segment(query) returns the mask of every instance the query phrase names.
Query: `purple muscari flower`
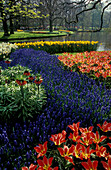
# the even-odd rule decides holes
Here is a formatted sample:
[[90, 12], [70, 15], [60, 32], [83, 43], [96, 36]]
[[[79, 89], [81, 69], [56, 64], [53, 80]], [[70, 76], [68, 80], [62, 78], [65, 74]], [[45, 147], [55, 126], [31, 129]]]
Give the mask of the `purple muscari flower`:
[[9, 160], [7, 163], [7, 166], [11, 165], [10, 164]]
[[27, 146], [28, 150], [30, 147], [28, 144]]
[[2, 168], [1, 167], [3, 167], [3, 162], [1, 165], [0, 169], [1, 168], [0, 170], [2, 170]]
[[35, 166], [37, 163], [37, 161], [34, 161]]
[[27, 166], [27, 162], [25, 162], [24, 165]]
[[26, 157], [27, 160], [30, 159], [30, 154], [27, 150]]
[[17, 162], [17, 159], [14, 159], [15, 162]]
[[14, 145], [17, 145], [17, 141], [15, 139], [14, 141]]
[[31, 163], [29, 161], [28, 163], [28, 167], [29, 167]]
[[0, 151], [0, 155], [4, 154], [4, 150], [1, 146]]
[[33, 141], [33, 137], [30, 138], [31, 144]]
[[35, 151], [34, 156], [37, 156], [37, 153]]
[[20, 155], [18, 158], [18, 161], [21, 161], [22, 159], [22, 157]]
[[[89, 78], [85, 75], [74, 73], [68, 71], [64, 71], [61, 66], [58, 65], [59, 60], [55, 56], [51, 56], [47, 53], [43, 51], [36, 51], [32, 49], [20, 49], [15, 51], [15, 52], [11, 54], [11, 58], [14, 60], [11, 62], [11, 66], [15, 65], [19, 63], [23, 66], [26, 66], [32, 69], [36, 74], [39, 70], [44, 80], [43, 83], [47, 96], [47, 102], [46, 107], [41, 114], [37, 116], [37, 119], [32, 122], [31, 121], [27, 124], [25, 121], [22, 126], [18, 123], [16, 123], [12, 134], [8, 125], [5, 124], [5, 127], [0, 126], [0, 131], [2, 132], [0, 137], [4, 147], [4, 141], [8, 142], [7, 137], [10, 143], [11, 139], [18, 141], [18, 146], [22, 146], [19, 144], [23, 143], [23, 148], [27, 148], [24, 143], [27, 139], [27, 142], [32, 142], [36, 138], [41, 142], [50, 136], [51, 128], [54, 133], [58, 133], [62, 130], [66, 128], [68, 124], [71, 124], [71, 122], [77, 123], [79, 120], [81, 123], [81, 127], [82, 125], [86, 126], [94, 124], [94, 120], [92, 117], [93, 114], [97, 122], [102, 122], [104, 119], [104, 112], [108, 115], [111, 109], [111, 90], [109, 89], [107, 90], [102, 84], [96, 85], [96, 81]], [[14, 144], [14, 146], [12, 145], [14, 151], [21, 149]], [[41, 133], [41, 131], [44, 131], [43, 136], [38, 137]], [[19, 138], [21, 138], [20, 143], [19, 142]], [[1, 62], [0, 65], [4, 65]], [[96, 116], [96, 112], [97, 114], [99, 116]], [[8, 144], [7, 147], [8, 150]]]
[[17, 163], [17, 167], [19, 170], [20, 166], [20, 162]]
[[32, 151], [30, 150], [29, 152], [31, 156], [32, 152]]
[[16, 149], [14, 145], [13, 148], [13, 152], [16, 152]]
[[39, 131], [37, 134], [37, 137], [39, 137]]
[[23, 148], [21, 143], [19, 146], [19, 149], [22, 149]]

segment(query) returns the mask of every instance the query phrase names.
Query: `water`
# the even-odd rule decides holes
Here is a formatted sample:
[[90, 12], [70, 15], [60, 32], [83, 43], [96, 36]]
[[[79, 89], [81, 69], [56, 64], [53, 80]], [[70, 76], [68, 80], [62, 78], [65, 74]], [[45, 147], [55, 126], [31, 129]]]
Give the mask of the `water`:
[[98, 32], [94, 33], [82, 32], [77, 33], [77, 31], [75, 34], [68, 36], [60, 37], [56, 37], [47, 39], [49, 42], [49, 40], [53, 41], [57, 41], [55, 40], [60, 41], [81, 41], [79, 40], [84, 41], [88, 41], [86, 40], [91, 41], [97, 41], [99, 42], [98, 45], [97, 51], [103, 51], [107, 50], [105, 51], [111, 50], [111, 32]]
[[111, 32], [94, 32], [96, 33], [92, 32], [94, 33], [84, 32], [75, 32], [75, 34], [68, 36], [55, 37], [45, 38], [34, 39], [28, 40], [25, 42], [34, 41], [32, 42], [37, 41], [81, 41], [79, 40], [84, 41], [97, 41], [99, 42], [98, 45], [97, 51], [106, 51], [111, 50]]

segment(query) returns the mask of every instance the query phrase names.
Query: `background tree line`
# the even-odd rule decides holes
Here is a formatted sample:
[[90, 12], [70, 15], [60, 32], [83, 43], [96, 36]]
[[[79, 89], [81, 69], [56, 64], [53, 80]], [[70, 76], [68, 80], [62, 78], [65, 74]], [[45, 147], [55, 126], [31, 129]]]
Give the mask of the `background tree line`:
[[95, 31], [99, 31], [103, 28], [102, 27], [106, 28], [110, 28], [111, 26], [111, 2], [105, 0], [56, 0], [0, 0], [0, 22], [1, 20], [0, 28], [4, 30], [4, 35], [9, 35], [9, 30], [11, 35], [12, 34], [13, 34], [15, 30], [23, 28], [24, 29], [28, 29], [32, 27], [34, 29], [49, 29], [52, 33], [53, 29], [62, 28], [66, 28], [71, 30], [75, 30], [79, 28], [83, 30]]

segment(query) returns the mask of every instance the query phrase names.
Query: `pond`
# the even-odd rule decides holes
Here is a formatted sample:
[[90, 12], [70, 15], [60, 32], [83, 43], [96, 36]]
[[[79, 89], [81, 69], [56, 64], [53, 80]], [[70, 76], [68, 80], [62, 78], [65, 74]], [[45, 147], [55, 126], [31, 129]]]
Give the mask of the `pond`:
[[42, 41], [40, 40], [47, 41], [81, 41], [79, 40], [84, 41], [97, 41], [99, 42], [98, 46], [97, 51], [103, 51], [107, 50], [105, 51], [111, 50], [111, 32], [94, 32], [96, 33], [92, 32], [94, 33], [84, 32], [76, 32], [75, 34], [69, 36], [53, 37], [49, 38], [33, 39], [29, 40], [32, 41]]

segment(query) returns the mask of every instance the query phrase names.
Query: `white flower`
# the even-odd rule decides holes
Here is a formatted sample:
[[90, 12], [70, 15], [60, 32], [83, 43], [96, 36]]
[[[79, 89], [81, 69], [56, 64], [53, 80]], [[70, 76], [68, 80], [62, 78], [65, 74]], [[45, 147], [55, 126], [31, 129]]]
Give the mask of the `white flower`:
[[2, 55], [3, 54], [8, 56], [12, 51], [12, 49], [17, 49], [19, 47], [17, 45], [9, 43], [10, 42], [6, 43], [2, 42], [0, 45], [0, 55]]

